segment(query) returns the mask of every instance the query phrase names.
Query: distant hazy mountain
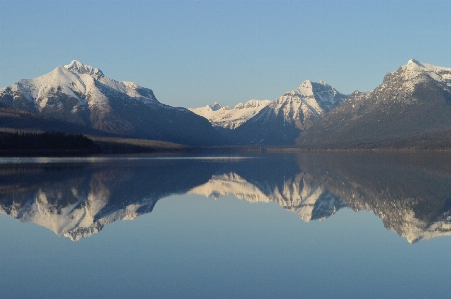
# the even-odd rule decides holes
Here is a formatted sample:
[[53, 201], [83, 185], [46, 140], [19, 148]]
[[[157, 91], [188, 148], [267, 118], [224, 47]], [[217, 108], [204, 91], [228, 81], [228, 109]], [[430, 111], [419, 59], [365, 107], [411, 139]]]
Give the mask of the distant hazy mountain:
[[188, 108], [193, 112], [208, 119], [213, 126], [216, 127], [228, 129], [235, 129], [248, 120], [257, 114], [257, 113], [271, 102], [270, 100], [250, 100], [244, 104], [242, 103], [237, 104], [232, 110], [229, 106], [223, 106], [215, 102], [213, 105], [208, 105], [204, 107], [194, 108]]
[[220, 136], [207, 120], [184, 108], [176, 108], [159, 103], [151, 90], [140, 86], [132, 82], [121, 82], [108, 78], [99, 69], [86, 65], [74, 60], [70, 64], [58, 67], [49, 73], [34, 79], [26, 80], [21, 80], [9, 87], [0, 89], [0, 108], [9, 121], [1, 122], [3, 127], [26, 129], [34, 129], [47, 126], [58, 125], [54, 130], [65, 131], [77, 131], [77, 126], [82, 131], [112, 134], [119, 136], [135, 137], [168, 141], [193, 145], [206, 145], [222, 143]]
[[412, 59], [405, 66], [401, 66], [397, 71], [389, 73], [385, 76], [382, 84], [372, 91], [367, 93], [355, 92], [342, 104], [331, 111], [309, 129], [303, 132], [298, 140], [298, 145], [308, 147], [396, 147], [437, 148], [451, 146], [451, 68], [440, 67], [416, 61]]
[[298, 88], [287, 93], [273, 101], [265, 107], [256, 115], [233, 131], [233, 136], [235, 141], [240, 144], [254, 144], [277, 145], [294, 144], [296, 139], [301, 131], [310, 127], [314, 120], [320, 119], [334, 107], [342, 103], [347, 97], [347, 95], [342, 94], [332, 87], [323, 81], [317, 83], [306, 80]]

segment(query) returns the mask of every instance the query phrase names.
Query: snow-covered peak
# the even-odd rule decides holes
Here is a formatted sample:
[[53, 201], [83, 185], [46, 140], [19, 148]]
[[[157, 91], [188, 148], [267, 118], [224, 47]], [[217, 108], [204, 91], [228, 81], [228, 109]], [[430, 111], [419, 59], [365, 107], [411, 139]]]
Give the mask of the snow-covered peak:
[[216, 102], [214, 102], [213, 105], [208, 105], [212, 111], [216, 111], [222, 108], [223, 106]]
[[236, 128], [249, 119], [257, 114], [262, 109], [268, 105], [272, 101], [268, 100], [250, 100], [244, 104], [242, 103], [237, 104], [232, 110], [227, 106], [223, 106], [215, 102], [213, 105], [208, 105], [204, 107], [194, 108], [188, 108], [193, 112], [209, 120], [212, 125], [216, 127], [221, 127], [230, 129], [234, 129]]
[[286, 120], [293, 118], [298, 119], [302, 115], [306, 116], [311, 115], [318, 117], [326, 113], [331, 109], [342, 102], [347, 96], [340, 93], [324, 81], [320, 81], [320, 83], [313, 82], [310, 80], [305, 80], [299, 87], [286, 93], [271, 103], [270, 105], [275, 111], [276, 116], [282, 108], [284, 111], [284, 116]]
[[[313, 82], [310, 80], [305, 80], [298, 88], [293, 91], [297, 92], [310, 91], [327, 88], [328, 89], [332, 88], [333, 90], [333, 87], [332, 87], [324, 81], [322, 80], [321, 79], [319, 83], [317, 82]], [[312, 92], [307, 92], [310, 93]]]
[[67, 69], [73, 72], [75, 72], [79, 74], [87, 74], [92, 76], [98, 79], [99, 78], [104, 76], [103, 72], [97, 68], [87, 65], [84, 64], [76, 60], [72, 60], [71, 63], [68, 64], [64, 66]]
[[207, 117], [203, 114], [208, 113], [212, 113], [216, 112], [220, 110], [228, 110], [231, 108], [228, 106], [223, 106], [220, 104], [216, 102], [212, 103], [214, 104], [209, 104], [205, 106], [197, 108], [189, 108], [189, 109], [197, 114], [202, 115], [200, 116]]
[[244, 108], [253, 108], [257, 107], [269, 105], [268, 104], [272, 101], [268, 100], [250, 100], [244, 104]]
[[[401, 77], [403, 80], [403, 89], [412, 91], [415, 85], [415, 84], [421, 82], [425, 82], [432, 79], [432, 80], [446, 84], [451, 87], [451, 68], [442, 67], [418, 61], [414, 59], [410, 59], [406, 65], [400, 67], [397, 71], [388, 73], [384, 79], [384, 83], [390, 82], [392, 78], [397, 78]], [[386, 83], [380, 86], [385, 87]]]
[[408, 71], [426, 72], [439, 74], [450, 73], [451, 73], [451, 68], [442, 67], [422, 62], [418, 62], [420, 61], [414, 59], [410, 59], [407, 64], [401, 68]]
[[412, 59], [409, 60], [407, 64], [408, 66], [419, 67], [425, 67], [417, 60], [412, 58]]
[[236, 110], [243, 109], [244, 108], [244, 104], [242, 103], [237, 103], [239, 104], [235, 105], [233, 109]]
[[[78, 100], [80, 106], [96, 107], [100, 108], [108, 105], [106, 93], [113, 92], [117, 92], [142, 101], [147, 104], [153, 104], [158, 102], [150, 89], [146, 89], [133, 82], [121, 82], [107, 77], [97, 68], [82, 63], [74, 59], [72, 62], [64, 66], [59, 66], [49, 73], [33, 79], [22, 79], [12, 86], [12, 90], [20, 90], [28, 101], [34, 104], [40, 112], [47, 107], [49, 102], [48, 98], [55, 97], [60, 98], [64, 95]], [[57, 105], [57, 109], [62, 109], [63, 105]]]
[[244, 104], [242, 103], [238, 103], [234, 108], [234, 110], [244, 109], [249, 108], [254, 108], [267, 106], [271, 101], [269, 100], [250, 100]]
[[308, 80], [306, 80], [298, 87], [303, 88], [307, 88], [311, 89], [312, 87], [312, 81]]

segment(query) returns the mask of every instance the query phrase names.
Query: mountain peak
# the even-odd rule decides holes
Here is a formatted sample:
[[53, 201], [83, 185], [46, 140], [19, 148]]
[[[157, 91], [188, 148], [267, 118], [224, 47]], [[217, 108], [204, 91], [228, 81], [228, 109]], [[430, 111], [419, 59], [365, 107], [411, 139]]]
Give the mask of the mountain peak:
[[407, 67], [412, 68], [425, 68], [425, 65], [420, 62], [419, 61], [412, 58], [412, 59], [409, 60], [407, 64]]
[[308, 88], [312, 88], [312, 81], [310, 80], [304, 80], [306, 81], [302, 82], [301, 87]]
[[216, 111], [222, 108], [223, 106], [220, 104], [216, 102], [215, 101], [212, 105], [208, 105], [211, 109], [212, 111]]
[[71, 63], [68, 64], [64, 66], [67, 69], [73, 72], [75, 72], [79, 74], [87, 74], [93, 77], [98, 78], [103, 77], [104, 75], [102, 71], [97, 68], [87, 65], [84, 64], [76, 60], [72, 60]]
[[417, 60], [412, 58], [412, 59], [409, 60], [407, 64], [414, 64], [418, 66], [424, 66]]

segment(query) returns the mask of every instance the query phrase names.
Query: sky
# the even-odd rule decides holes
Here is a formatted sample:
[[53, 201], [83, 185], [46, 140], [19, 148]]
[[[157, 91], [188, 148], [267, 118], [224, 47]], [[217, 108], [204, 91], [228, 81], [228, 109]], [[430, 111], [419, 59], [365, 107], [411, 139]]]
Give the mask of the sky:
[[417, 1], [413, 0], [369, 1], [201, 1], [78, 1], [20, 1], [0, 0], [0, 87], [6, 87], [21, 79], [35, 78], [75, 59], [102, 70], [106, 76], [121, 81], [131, 81], [153, 90], [159, 101], [172, 106], [199, 107], [215, 102], [231, 106], [253, 99], [266, 99], [273, 100], [300, 85], [304, 80], [325, 81], [343, 93], [351, 93], [356, 90], [369, 91], [378, 86], [387, 72], [394, 71], [412, 58], [439, 66], [451, 67], [451, 1]]

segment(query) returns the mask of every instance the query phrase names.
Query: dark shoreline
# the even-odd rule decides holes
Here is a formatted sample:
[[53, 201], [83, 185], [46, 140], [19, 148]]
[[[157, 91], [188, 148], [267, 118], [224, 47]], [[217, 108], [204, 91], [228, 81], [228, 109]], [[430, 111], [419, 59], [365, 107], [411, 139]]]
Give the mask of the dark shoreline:
[[98, 155], [138, 154], [178, 155], [216, 155], [227, 154], [231, 155], [236, 154], [286, 154], [309, 153], [451, 153], [451, 149], [388, 149], [384, 148], [374, 149], [319, 149], [309, 148], [311, 149], [299, 148], [261, 147], [253, 147], [244, 146], [240, 147], [201, 147], [179, 148], [167, 148], [163, 149], [159, 148], [149, 149], [151, 148], [122, 150], [0, 150], [0, 157], [80, 157]]
[[400, 153], [429, 152], [446, 153], [451, 152], [451, 147], [443, 146], [417, 146], [413, 145], [396, 146], [384, 144], [360, 144], [356, 146], [330, 147], [298, 147], [290, 145], [285, 146], [257, 145], [233, 145], [211, 146], [189, 146], [162, 141], [129, 138], [88, 136], [79, 134], [69, 134], [58, 132], [32, 133], [27, 132], [1, 132], [0, 137], [0, 157], [34, 157], [38, 156], [59, 157], [70, 157], [99, 155], [132, 154], [185, 155], [213, 155], [258, 154], [309, 153], [313, 152], [330, 153], [360, 153], [393, 152]]

